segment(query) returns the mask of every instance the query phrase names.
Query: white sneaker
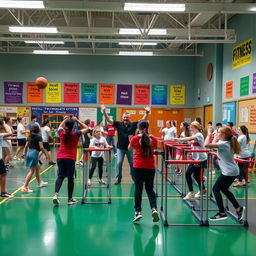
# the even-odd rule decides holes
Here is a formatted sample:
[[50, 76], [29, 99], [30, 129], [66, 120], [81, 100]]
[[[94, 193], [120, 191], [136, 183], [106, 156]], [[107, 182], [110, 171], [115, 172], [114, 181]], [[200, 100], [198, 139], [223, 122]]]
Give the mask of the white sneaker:
[[29, 189], [30, 188], [24, 188], [24, 186], [21, 190], [21, 192], [26, 193], [32, 193], [34, 191]]
[[77, 203], [77, 200], [73, 198], [69, 199], [67, 204], [69, 205], [73, 205]]
[[[195, 196], [195, 199], [200, 199], [201, 195], [200, 191], [199, 191], [195, 194], [194, 198]], [[203, 191], [203, 195], [207, 192], [205, 191], [207, 190]]]
[[195, 196], [193, 192], [190, 192], [182, 199], [186, 200], [190, 200], [195, 198]]
[[59, 205], [59, 201], [58, 196], [56, 193], [53, 197], [53, 204], [55, 205]]
[[48, 185], [48, 182], [45, 182], [41, 181], [38, 185], [38, 187], [44, 187]]
[[159, 215], [156, 209], [154, 207], [152, 210], [152, 218], [153, 222], [158, 222], [159, 220]]
[[142, 216], [141, 212], [135, 212], [135, 215], [133, 221], [134, 223], [139, 221], [142, 217]]
[[13, 160], [16, 160], [18, 158], [15, 156], [14, 155]]

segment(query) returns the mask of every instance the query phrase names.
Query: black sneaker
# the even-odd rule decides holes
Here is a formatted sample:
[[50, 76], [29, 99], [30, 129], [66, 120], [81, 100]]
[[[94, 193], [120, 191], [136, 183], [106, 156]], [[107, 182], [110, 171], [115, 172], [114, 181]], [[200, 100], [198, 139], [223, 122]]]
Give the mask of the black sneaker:
[[244, 220], [243, 219], [245, 211], [245, 207], [240, 207], [240, 210], [237, 212], [238, 218], [237, 217], [238, 221]]
[[0, 195], [0, 197], [5, 198], [10, 198], [11, 199], [15, 197], [11, 194], [6, 192], [2, 192]]
[[142, 217], [142, 216], [141, 212], [135, 212], [135, 216], [134, 217], [133, 222], [138, 222]]
[[156, 209], [154, 207], [152, 210], [152, 218], [153, 222], [158, 222], [159, 220], [159, 215]]
[[225, 214], [221, 214], [218, 212], [217, 214], [210, 218], [211, 221], [215, 221], [226, 220], [227, 219], [227, 215]]
[[39, 164], [41, 165], [44, 164], [40, 161], [42, 160], [39, 160]]
[[50, 161], [49, 160], [48, 165], [55, 165], [56, 163], [52, 161]]

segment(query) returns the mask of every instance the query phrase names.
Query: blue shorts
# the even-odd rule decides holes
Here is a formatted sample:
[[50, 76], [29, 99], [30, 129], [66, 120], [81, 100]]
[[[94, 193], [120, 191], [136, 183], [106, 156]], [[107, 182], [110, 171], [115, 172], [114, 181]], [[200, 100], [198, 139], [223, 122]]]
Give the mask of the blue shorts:
[[26, 166], [29, 167], [37, 166], [39, 163], [39, 151], [35, 149], [29, 149], [26, 156]]

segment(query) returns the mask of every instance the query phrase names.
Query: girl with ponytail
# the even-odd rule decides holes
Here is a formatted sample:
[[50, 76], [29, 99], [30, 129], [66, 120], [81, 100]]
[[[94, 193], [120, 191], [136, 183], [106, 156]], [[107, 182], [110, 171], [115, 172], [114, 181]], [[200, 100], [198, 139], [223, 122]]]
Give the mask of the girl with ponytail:
[[[77, 147], [80, 136], [85, 134], [89, 127], [80, 121], [75, 117], [69, 118], [71, 117], [65, 117], [61, 124], [59, 125], [58, 132], [60, 140], [60, 146], [57, 154], [58, 176], [55, 185], [55, 194], [53, 200], [54, 206], [59, 204], [58, 194], [63, 182], [64, 178], [67, 177], [68, 179], [68, 205], [76, 204], [76, 200], [72, 197], [73, 193], [74, 185], [75, 163], [77, 154]], [[78, 131], [74, 131], [74, 125], [76, 121], [82, 129]]]
[[208, 134], [205, 141], [205, 148], [217, 148], [218, 150], [219, 165], [221, 170], [221, 174], [216, 181], [213, 187], [213, 191], [219, 210], [217, 214], [209, 219], [213, 221], [223, 220], [227, 219], [223, 203], [221, 192], [226, 196], [233, 205], [236, 210], [238, 222], [243, 219], [244, 211], [245, 207], [240, 206], [233, 194], [229, 189], [229, 188], [239, 173], [239, 169], [233, 158], [235, 154], [239, 154], [241, 150], [240, 145], [236, 137], [232, 135], [232, 131], [229, 127], [225, 126], [218, 129], [217, 136], [211, 144], [210, 139], [212, 135], [212, 130], [208, 128]]
[[145, 183], [145, 187], [149, 200], [151, 208], [152, 214], [152, 218], [153, 222], [159, 221], [159, 216], [157, 210], [156, 199], [156, 195], [153, 189], [154, 177], [155, 173], [154, 150], [157, 146], [157, 139], [153, 136], [148, 134], [149, 123], [145, 120], [140, 120], [138, 126], [139, 134], [130, 138], [130, 143], [127, 150], [134, 150], [134, 161], [133, 165], [134, 169], [135, 191], [135, 214], [133, 222], [139, 221], [142, 217], [141, 210], [142, 210], [141, 205], [143, 188], [143, 184]]

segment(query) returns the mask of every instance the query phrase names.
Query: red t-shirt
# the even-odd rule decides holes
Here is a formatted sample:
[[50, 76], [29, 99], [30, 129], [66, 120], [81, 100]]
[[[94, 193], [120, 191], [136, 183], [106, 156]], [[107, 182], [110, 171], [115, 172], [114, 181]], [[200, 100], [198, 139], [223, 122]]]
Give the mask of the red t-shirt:
[[114, 136], [115, 135], [116, 127], [110, 124], [109, 123], [106, 127], [105, 125], [105, 128], [108, 133], [107, 135], [110, 136]]
[[157, 139], [153, 136], [149, 135], [152, 140], [151, 152], [152, 152], [148, 158], [145, 157], [140, 143], [141, 136], [135, 136], [131, 138], [130, 144], [133, 148], [134, 146], [134, 158], [133, 167], [135, 168], [154, 169], [155, 169], [154, 155], [153, 154], [154, 150], [157, 146]]
[[81, 135], [81, 131], [76, 131], [78, 132], [72, 131], [71, 134], [71, 138], [67, 144], [64, 143], [65, 135], [65, 130], [61, 129], [63, 130], [59, 130], [60, 146], [57, 155], [57, 159], [61, 159], [61, 158], [65, 159], [69, 159], [76, 160], [77, 152], [77, 147], [80, 135]]

